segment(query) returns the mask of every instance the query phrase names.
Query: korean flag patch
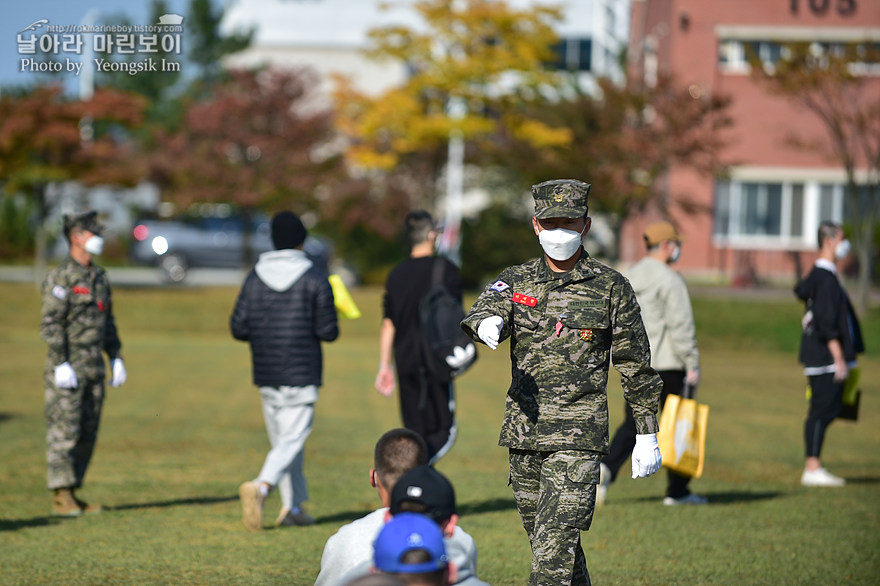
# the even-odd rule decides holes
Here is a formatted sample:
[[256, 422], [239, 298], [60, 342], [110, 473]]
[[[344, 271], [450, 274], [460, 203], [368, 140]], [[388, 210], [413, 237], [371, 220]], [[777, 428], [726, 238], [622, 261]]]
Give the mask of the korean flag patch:
[[508, 284], [500, 280], [498, 280], [489, 287], [489, 289], [494, 290], [498, 292], [503, 292], [510, 287]]
[[52, 290], [52, 295], [61, 300], [65, 299], [67, 294], [65, 289], [61, 285], [56, 285]]

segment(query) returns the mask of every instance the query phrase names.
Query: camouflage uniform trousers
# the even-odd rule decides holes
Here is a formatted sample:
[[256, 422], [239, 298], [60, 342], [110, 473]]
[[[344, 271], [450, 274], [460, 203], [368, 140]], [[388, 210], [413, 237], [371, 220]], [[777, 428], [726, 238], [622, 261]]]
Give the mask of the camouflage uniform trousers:
[[529, 538], [533, 554], [529, 586], [591, 585], [584, 552], [581, 546], [580, 531], [589, 529], [594, 512], [601, 454], [595, 451], [579, 450], [568, 450], [544, 452], [510, 448], [510, 479], [517, 507]]
[[60, 389], [54, 383], [54, 371], [48, 371], [45, 378], [45, 415], [47, 426], [46, 444], [47, 470], [47, 486], [49, 490], [64, 488], [77, 488], [81, 486], [95, 447], [104, 396], [104, 386], [103, 379], [93, 380], [80, 379], [76, 389]]

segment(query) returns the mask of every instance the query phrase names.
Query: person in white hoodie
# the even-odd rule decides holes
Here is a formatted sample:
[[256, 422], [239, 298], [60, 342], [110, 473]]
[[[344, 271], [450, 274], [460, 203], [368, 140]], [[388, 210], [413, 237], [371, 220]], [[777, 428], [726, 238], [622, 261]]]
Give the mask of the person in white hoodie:
[[326, 274], [311, 261], [303, 250], [307, 231], [299, 218], [288, 210], [275, 215], [271, 223], [273, 243], [276, 249], [262, 254], [246, 278], [237, 299], [230, 323], [233, 338], [250, 343], [253, 381], [260, 391], [263, 411], [271, 448], [256, 479], [242, 483], [239, 490], [245, 526], [253, 532], [263, 529], [263, 508], [266, 497], [277, 487], [281, 496], [282, 508], [275, 525], [284, 526], [313, 524], [315, 520], [302, 509], [302, 503], [309, 498], [303, 468], [304, 445], [312, 429], [314, 407], [322, 381], [322, 356], [321, 343], [336, 340], [339, 332], [333, 293]]
[[405, 510], [419, 512], [432, 517], [443, 529], [447, 554], [457, 570], [454, 583], [463, 586], [485, 586], [476, 576], [477, 550], [473, 538], [458, 525], [453, 487], [443, 475], [426, 465], [428, 458], [428, 448], [421, 436], [412, 430], [397, 428], [387, 432], [377, 441], [374, 457], [374, 467], [370, 471], [370, 481], [377, 491], [383, 506], [370, 514], [342, 527], [327, 541], [322, 555], [320, 572], [315, 582], [315, 586], [341, 586], [369, 573], [373, 562], [373, 542], [380, 531], [393, 515]]

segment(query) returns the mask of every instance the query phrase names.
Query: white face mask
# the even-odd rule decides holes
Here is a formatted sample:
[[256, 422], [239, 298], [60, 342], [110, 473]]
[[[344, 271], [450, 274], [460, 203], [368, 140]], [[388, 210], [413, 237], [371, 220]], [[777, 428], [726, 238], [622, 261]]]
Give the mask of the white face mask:
[[89, 253], [93, 255], [99, 255], [103, 252], [104, 241], [102, 237], [95, 235], [90, 236], [83, 245], [85, 250]]
[[587, 225], [580, 233], [573, 231], [560, 228], [548, 230], [543, 230], [538, 234], [540, 243], [544, 251], [551, 259], [559, 261], [567, 260], [576, 254], [581, 245], [582, 235]]
[[681, 253], [681, 246], [677, 244], [670, 256], [668, 262], [671, 264], [677, 262], [677, 261], [680, 257]]
[[849, 254], [851, 245], [847, 239], [844, 239], [836, 245], [835, 252], [835, 259], [843, 259]]

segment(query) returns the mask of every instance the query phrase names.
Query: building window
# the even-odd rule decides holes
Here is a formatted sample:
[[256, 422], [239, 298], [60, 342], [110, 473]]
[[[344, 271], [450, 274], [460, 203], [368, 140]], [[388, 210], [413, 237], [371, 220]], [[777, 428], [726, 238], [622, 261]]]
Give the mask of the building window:
[[591, 71], [592, 51], [592, 41], [588, 38], [568, 38], [562, 40], [551, 47], [556, 58], [549, 64], [553, 69], [575, 71]]
[[715, 187], [715, 199], [713, 225], [713, 240], [716, 246], [738, 248], [772, 249], [789, 248], [808, 248], [813, 246], [814, 235], [820, 221], [829, 220], [840, 222], [847, 210], [843, 195], [844, 185], [837, 183], [828, 183], [793, 181], [769, 181], [717, 180]]
[[[718, 65], [725, 72], [748, 72], [750, 59], [758, 58], [768, 71], [772, 71], [775, 64], [789, 57], [789, 50], [785, 42], [763, 40], [723, 39], [718, 44]], [[848, 58], [852, 74], [873, 75], [880, 74], [880, 43], [872, 42], [852, 43], [815, 41], [810, 44], [810, 50], [821, 66], [824, 56], [829, 55], [838, 58]]]

